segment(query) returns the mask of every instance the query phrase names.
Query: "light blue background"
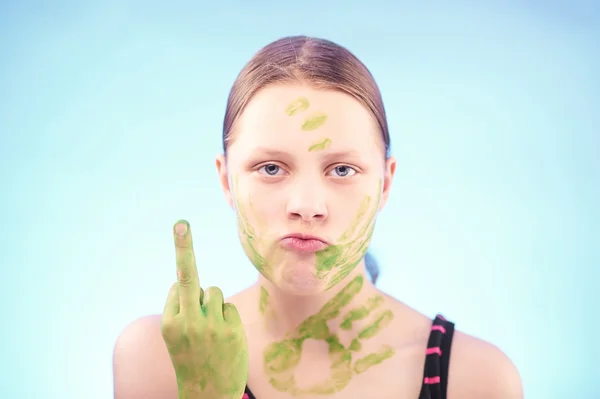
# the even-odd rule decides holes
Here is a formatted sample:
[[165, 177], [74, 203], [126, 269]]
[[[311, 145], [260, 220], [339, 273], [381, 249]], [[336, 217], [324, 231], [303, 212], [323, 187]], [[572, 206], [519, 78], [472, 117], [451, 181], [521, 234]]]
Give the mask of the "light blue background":
[[379, 220], [373, 248], [382, 268], [381, 287], [402, 301], [432, 316], [439, 311], [458, 324], [456, 328], [498, 344], [521, 370], [527, 398], [600, 398], [598, 371], [600, 228], [600, 91], [599, 12], [594, 2], [423, 2], [419, 5], [388, 1], [334, 2], [321, 6], [314, 0], [278, 3], [227, 1], [219, 5], [199, 1], [159, 2], [0, 2], [0, 182], [1, 186], [0, 241], [1, 289], [0, 398], [100, 399], [112, 397], [111, 357], [114, 341], [125, 325], [141, 315], [161, 312], [167, 289], [175, 278], [171, 226], [179, 218], [189, 218], [194, 229], [202, 284], [221, 286], [227, 296], [243, 288], [256, 278], [237, 241], [233, 215], [219, 191], [213, 159], [220, 150], [221, 125], [229, 88], [245, 62], [263, 45], [288, 34], [307, 34], [335, 40], [357, 54], [375, 74], [386, 103], [398, 170], [390, 202]]

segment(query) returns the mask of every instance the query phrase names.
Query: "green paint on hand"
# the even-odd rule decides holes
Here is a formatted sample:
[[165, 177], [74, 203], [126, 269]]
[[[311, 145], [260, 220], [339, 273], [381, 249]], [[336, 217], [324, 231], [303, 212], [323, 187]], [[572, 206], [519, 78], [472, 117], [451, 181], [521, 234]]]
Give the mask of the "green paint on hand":
[[307, 110], [309, 106], [309, 100], [304, 97], [299, 97], [291, 103], [286, 107], [285, 111], [288, 116], [292, 116], [299, 112], [302, 112]]
[[[201, 304], [198, 294], [202, 292], [197, 276], [197, 268], [189, 223], [180, 221], [174, 228], [178, 282], [171, 287], [161, 320], [161, 333], [175, 373], [179, 397], [193, 397], [240, 398], [247, 383], [249, 359], [245, 331], [237, 310], [234, 305], [218, 303], [222, 295], [218, 288], [213, 287], [207, 291], [212, 290], [217, 295], [205, 295]], [[220, 323], [212, 322], [220, 316]], [[182, 226], [188, 230], [181, 231]]]
[[325, 123], [327, 119], [327, 115], [322, 113], [317, 113], [312, 116], [308, 117], [301, 126], [302, 130], [307, 131], [314, 131]]
[[321, 141], [310, 146], [308, 149], [309, 152], [316, 151], [320, 151], [329, 148], [332, 142], [329, 138], [325, 138], [325, 139]]

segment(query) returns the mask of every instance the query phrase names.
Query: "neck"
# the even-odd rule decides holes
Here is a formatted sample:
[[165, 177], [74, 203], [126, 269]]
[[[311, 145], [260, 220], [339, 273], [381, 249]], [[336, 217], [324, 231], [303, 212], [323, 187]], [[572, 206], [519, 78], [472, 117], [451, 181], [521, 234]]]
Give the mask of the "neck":
[[336, 285], [330, 289], [317, 295], [296, 295], [283, 291], [262, 276], [259, 277], [260, 292], [259, 297], [261, 313], [264, 320], [265, 328], [269, 335], [276, 337], [285, 335], [296, 330], [304, 321], [319, 314], [319, 318], [330, 319], [345, 315], [350, 311], [364, 308], [373, 302], [373, 298], [382, 295], [371, 282], [367, 275], [364, 261], [363, 259], [352, 272]]

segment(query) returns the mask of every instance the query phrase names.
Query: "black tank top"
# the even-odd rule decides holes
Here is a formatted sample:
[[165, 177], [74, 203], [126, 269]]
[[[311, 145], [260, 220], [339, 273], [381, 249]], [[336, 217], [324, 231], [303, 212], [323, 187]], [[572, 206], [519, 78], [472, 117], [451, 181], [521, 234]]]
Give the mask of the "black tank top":
[[[454, 331], [454, 324], [446, 320], [443, 316], [438, 314], [433, 321], [428, 341], [425, 359], [424, 376], [420, 393], [418, 399], [446, 399], [446, 395], [448, 380], [448, 375], [451, 345]], [[242, 399], [257, 399], [247, 386]]]

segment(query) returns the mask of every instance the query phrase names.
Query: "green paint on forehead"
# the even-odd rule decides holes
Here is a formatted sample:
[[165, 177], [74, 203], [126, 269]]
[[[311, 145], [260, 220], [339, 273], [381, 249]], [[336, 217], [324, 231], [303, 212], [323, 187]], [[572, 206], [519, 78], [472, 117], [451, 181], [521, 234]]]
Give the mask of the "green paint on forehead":
[[298, 97], [297, 99], [292, 102], [286, 107], [285, 111], [288, 116], [292, 116], [299, 112], [302, 112], [307, 110], [309, 106], [309, 102], [307, 98], [303, 97]]
[[308, 149], [309, 152], [316, 151], [324, 150], [330, 147], [330, 146], [332, 142], [329, 138], [325, 138], [325, 139], [310, 146]]
[[305, 120], [301, 127], [303, 131], [314, 131], [325, 123], [327, 119], [328, 118], [326, 114], [322, 113], [316, 113], [309, 117]]

